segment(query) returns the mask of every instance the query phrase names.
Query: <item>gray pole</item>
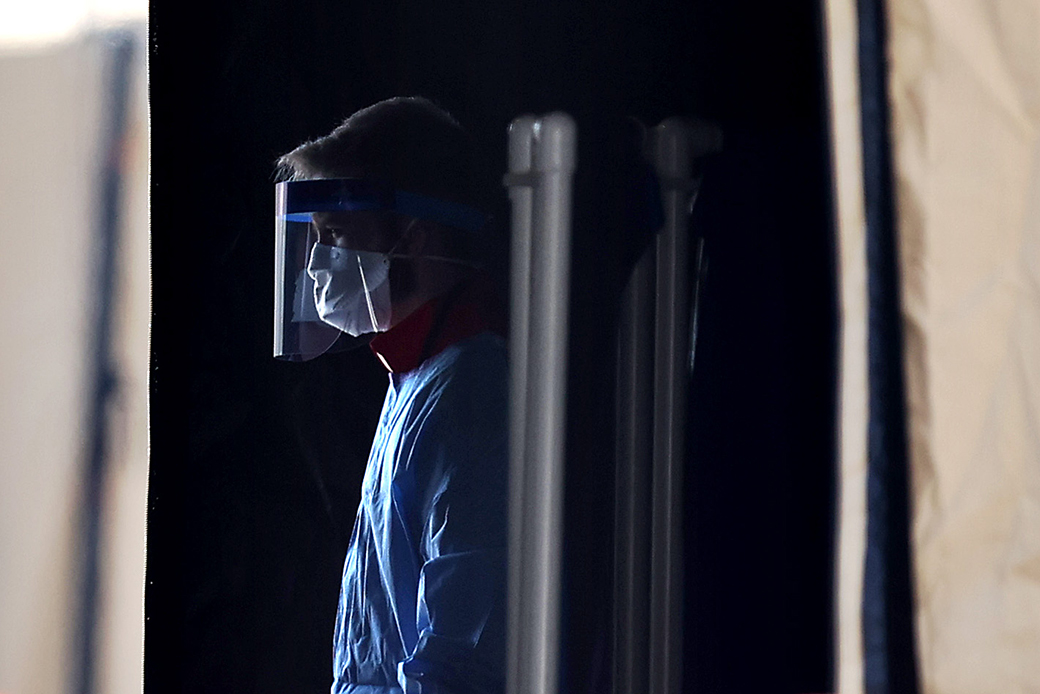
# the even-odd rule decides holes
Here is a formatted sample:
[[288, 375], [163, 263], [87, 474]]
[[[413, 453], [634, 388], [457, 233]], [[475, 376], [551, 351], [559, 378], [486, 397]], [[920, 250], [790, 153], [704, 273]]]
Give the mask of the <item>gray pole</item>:
[[[511, 129], [510, 163], [516, 166], [505, 179], [509, 187], [530, 188], [530, 241], [525, 241], [523, 228], [515, 231], [514, 245], [520, 252], [512, 259], [514, 287], [511, 361], [524, 360], [525, 365], [511, 366], [511, 473], [510, 588], [508, 666], [509, 694], [555, 694], [559, 687], [560, 603], [563, 532], [564, 461], [571, 228], [571, 185], [576, 162], [576, 126], [568, 114], [554, 113], [537, 120], [518, 119]], [[512, 195], [514, 206], [527, 204], [527, 194]], [[514, 208], [514, 221], [523, 222], [529, 215]], [[530, 168], [526, 168], [526, 149], [530, 148]]]

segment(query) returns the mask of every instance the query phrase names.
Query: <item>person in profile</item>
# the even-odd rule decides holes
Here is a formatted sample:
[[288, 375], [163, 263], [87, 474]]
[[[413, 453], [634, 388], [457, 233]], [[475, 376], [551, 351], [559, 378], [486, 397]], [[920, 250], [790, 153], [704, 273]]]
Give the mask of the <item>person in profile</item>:
[[423, 97], [398, 97], [359, 110], [326, 136], [302, 145], [278, 159], [283, 181], [278, 184], [278, 220], [305, 229], [301, 236], [279, 231], [279, 262], [286, 276], [285, 306], [276, 305], [276, 318], [287, 357], [291, 342], [306, 359], [345, 341], [364, 340], [389, 372], [389, 385], [363, 479], [361, 499], [344, 566], [334, 633], [333, 694], [376, 694], [395, 692], [500, 692], [504, 690], [508, 456], [507, 443], [507, 358], [502, 315], [492, 277], [480, 267], [488, 233], [466, 133], [450, 114]]

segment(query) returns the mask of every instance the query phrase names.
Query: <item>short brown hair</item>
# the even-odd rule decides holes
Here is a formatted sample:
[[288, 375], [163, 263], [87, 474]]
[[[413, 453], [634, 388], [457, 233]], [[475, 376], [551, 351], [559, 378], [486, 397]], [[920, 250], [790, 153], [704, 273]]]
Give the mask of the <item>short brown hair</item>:
[[456, 120], [445, 110], [424, 97], [395, 97], [377, 103], [354, 113], [328, 135], [300, 146], [278, 159], [281, 177], [296, 180], [320, 178], [363, 177], [388, 182], [397, 189], [470, 205], [478, 204], [473, 171], [471, 145], [467, 134]]

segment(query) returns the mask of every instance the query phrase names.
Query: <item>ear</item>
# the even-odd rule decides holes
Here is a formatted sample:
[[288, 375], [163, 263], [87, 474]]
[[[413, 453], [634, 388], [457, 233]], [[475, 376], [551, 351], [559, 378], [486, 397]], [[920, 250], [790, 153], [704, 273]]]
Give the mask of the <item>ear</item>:
[[414, 256], [420, 255], [428, 251], [428, 245], [431, 241], [433, 230], [431, 224], [425, 220], [414, 218], [406, 227], [401, 240], [401, 252], [403, 255]]

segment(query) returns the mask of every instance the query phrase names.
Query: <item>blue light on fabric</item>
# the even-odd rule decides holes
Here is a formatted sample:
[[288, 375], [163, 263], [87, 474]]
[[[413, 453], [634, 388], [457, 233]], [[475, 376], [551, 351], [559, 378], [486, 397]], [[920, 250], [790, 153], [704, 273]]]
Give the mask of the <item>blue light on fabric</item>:
[[345, 563], [334, 637], [334, 694], [387, 694], [403, 692], [499, 692], [504, 691], [508, 481], [507, 415], [507, 361], [504, 340], [490, 333], [483, 333], [454, 344], [407, 373], [393, 373], [363, 481], [362, 497]]

